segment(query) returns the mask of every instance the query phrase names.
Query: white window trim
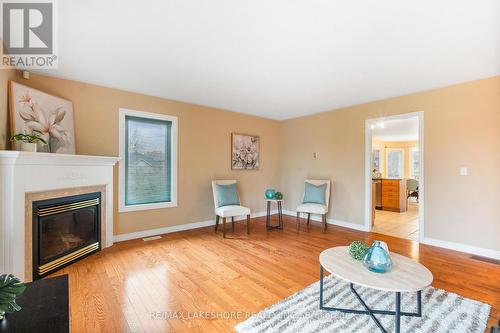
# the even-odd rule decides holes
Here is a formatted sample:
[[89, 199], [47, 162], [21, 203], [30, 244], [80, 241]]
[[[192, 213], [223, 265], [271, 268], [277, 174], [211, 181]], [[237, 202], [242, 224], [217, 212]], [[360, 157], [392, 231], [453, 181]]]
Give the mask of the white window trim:
[[[119, 108], [119, 155], [121, 159], [119, 163], [119, 212], [126, 212], [156, 209], [177, 207], [177, 167], [178, 161], [177, 157], [178, 143], [178, 119], [174, 116], [145, 112], [122, 108]], [[169, 121], [172, 123], [171, 132], [172, 137], [171, 162], [171, 201], [169, 202], [154, 203], [148, 204], [126, 205], [125, 202], [125, 151], [125, 131], [126, 127], [125, 120], [126, 116], [130, 116], [142, 118]]]
[[[401, 154], [401, 158], [400, 175], [401, 177], [394, 179], [404, 179], [405, 163], [404, 153], [404, 149], [400, 148], [386, 148], [386, 154], [385, 158], [386, 166], [390, 165], [389, 164], [388, 158], [389, 160], [389, 152], [392, 151], [399, 151]], [[386, 177], [390, 179], [389, 174], [388, 176], [388, 171], [386, 168]]]
[[[414, 179], [415, 179], [413, 173], [413, 163], [414, 161], [413, 154], [415, 151], [419, 151], [419, 148], [417, 147], [411, 147], [409, 151], [409, 159], [410, 173], [409, 178]], [[419, 168], [420, 170], [420, 165], [419, 166], [418, 170]], [[419, 163], [420, 164], [420, 160]]]

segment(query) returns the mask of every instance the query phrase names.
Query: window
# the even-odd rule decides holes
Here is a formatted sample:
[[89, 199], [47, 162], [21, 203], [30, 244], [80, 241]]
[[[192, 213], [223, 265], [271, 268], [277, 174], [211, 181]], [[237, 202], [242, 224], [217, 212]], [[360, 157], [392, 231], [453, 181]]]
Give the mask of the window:
[[387, 148], [386, 151], [387, 178], [402, 179], [403, 177], [404, 153], [403, 149]]
[[172, 207], [177, 207], [177, 118], [172, 116], [129, 110], [120, 108], [119, 121], [120, 168], [119, 201], [119, 212]]
[[372, 151], [372, 173], [373, 171], [377, 172], [380, 172], [381, 169], [380, 164], [380, 150], [378, 149], [376, 149]]
[[410, 177], [417, 180], [419, 179], [420, 162], [420, 158], [419, 149], [415, 147], [412, 147], [410, 151]]

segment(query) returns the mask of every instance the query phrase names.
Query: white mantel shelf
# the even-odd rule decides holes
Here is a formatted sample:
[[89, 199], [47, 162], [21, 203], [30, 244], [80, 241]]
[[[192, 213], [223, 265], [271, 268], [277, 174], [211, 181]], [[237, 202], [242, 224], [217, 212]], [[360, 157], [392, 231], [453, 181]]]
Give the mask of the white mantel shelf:
[[98, 156], [86, 155], [59, 154], [38, 152], [32, 152], [12, 151], [0, 150], [0, 164], [38, 165], [68, 165], [83, 166], [81, 165], [90, 166], [103, 166], [116, 164], [121, 159], [118, 157]]
[[25, 152], [13, 151], [0, 151], [0, 273], [11, 273], [25, 280], [30, 278], [25, 275], [25, 262], [28, 254], [25, 253], [25, 236], [26, 194], [58, 190], [81, 188], [96, 186], [105, 187], [105, 199], [107, 203], [103, 215], [107, 225], [102, 226], [105, 233], [105, 244], [101, 244], [103, 248], [113, 245], [113, 167], [120, 159], [116, 157]]

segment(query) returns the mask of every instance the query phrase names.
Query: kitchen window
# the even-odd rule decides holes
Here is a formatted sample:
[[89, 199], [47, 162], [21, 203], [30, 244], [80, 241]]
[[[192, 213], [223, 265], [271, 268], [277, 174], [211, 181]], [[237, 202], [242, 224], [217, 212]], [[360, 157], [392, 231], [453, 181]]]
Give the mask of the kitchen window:
[[403, 172], [404, 160], [404, 149], [388, 148], [386, 150], [386, 160], [387, 174], [387, 178], [398, 179], [404, 178]]
[[419, 149], [417, 147], [413, 147], [410, 151], [410, 165], [411, 171], [410, 169], [411, 174], [410, 177], [417, 180], [419, 179], [420, 159]]

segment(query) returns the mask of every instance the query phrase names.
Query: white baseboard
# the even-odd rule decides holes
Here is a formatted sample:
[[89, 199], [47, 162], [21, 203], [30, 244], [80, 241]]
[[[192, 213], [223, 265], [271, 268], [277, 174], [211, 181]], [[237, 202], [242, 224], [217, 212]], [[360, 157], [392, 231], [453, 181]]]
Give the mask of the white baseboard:
[[[215, 218], [214, 220], [210, 220], [192, 223], [166, 227], [154, 229], [147, 230], [124, 234], [114, 235], [113, 240], [114, 242], [118, 242], [123, 241], [148, 237], [164, 234], [182, 231], [205, 227], [215, 225]], [[258, 212], [251, 214], [251, 218], [266, 216], [266, 211], [262, 212]], [[244, 220], [247, 216], [239, 216], [234, 219], [238, 221]], [[271, 214], [275, 214], [278, 212], [272, 209]]]
[[436, 239], [425, 237], [420, 243], [425, 244], [443, 248], [468, 253], [495, 259], [500, 260], [500, 251], [472, 246], [464, 244], [447, 241]]
[[[154, 229], [124, 234], [115, 235], [113, 239], [117, 242], [141, 238], [170, 233], [188, 230], [215, 225], [215, 220], [200, 221], [198, 222]], [[425, 237], [420, 243], [443, 248], [477, 255], [500, 260], [500, 251], [472, 246], [464, 244]], [[363, 225], [332, 219], [327, 219], [328, 224], [339, 226], [361, 231], [367, 232], [365, 226]], [[266, 216], [266, 211], [251, 214], [251, 218]], [[283, 214], [296, 217], [296, 211], [283, 210]], [[321, 216], [312, 214], [311, 220], [321, 222]], [[245, 216], [235, 217], [236, 221], [245, 220]], [[272, 210], [270, 214], [277, 214], [277, 210]]]
[[[426, 237], [420, 243], [434, 246], [457, 251], [468, 253], [477, 255], [500, 260], [500, 251], [472, 246], [464, 244], [440, 240]], [[349, 222], [342, 221], [331, 219], [327, 219], [327, 223], [330, 224], [362, 231], [369, 232], [364, 225], [356, 224]], [[283, 213], [292, 216], [296, 216], [296, 211], [284, 210]], [[311, 215], [312, 220], [321, 222], [321, 215]]]
[[[344, 227], [356, 230], [361, 231], [367, 232], [368, 231], [364, 225], [338, 220], [327, 218], [327, 223], [333, 225]], [[283, 210], [283, 214], [296, 217], [296, 211], [287, 210]], [[321, 222], [322, 220], [320, 215], [312, 214], [311, 216], [311, 220]]]
[[166, 227], [160, 228], [141, 231], [124, 234], [114, 235], [113, 240], [117, 242], [135, 239], [149, 237], [157, 235], [176, 232], [205, 227], [210, 226], [215, 224], [215, 220], [208, 220], [206, 221], [198, 222]]

